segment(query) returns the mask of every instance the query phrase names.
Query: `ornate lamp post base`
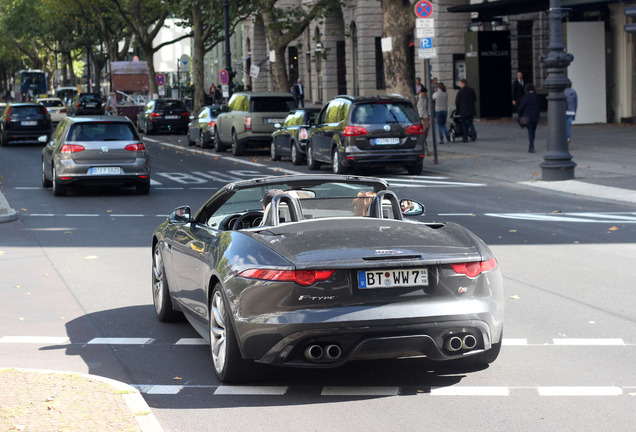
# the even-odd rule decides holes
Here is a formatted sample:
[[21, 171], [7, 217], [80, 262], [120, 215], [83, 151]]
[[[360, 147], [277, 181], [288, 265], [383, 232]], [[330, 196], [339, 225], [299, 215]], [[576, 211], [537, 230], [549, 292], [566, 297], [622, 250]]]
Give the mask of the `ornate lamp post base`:
[[568, 180], [574, 178], [574, 169], [576, 165], [573, 161], [568, 149], [566, 126], [566, 105], [564, 90], [571, 83], [564, 72], [573, 60], [573, 56], [565, 52], [562, 42], [561, 20], [562, 16], [560, 0], [550, 0], [549, 21], [550, 43], [548, 47], [548, 54], [541, 57], [542, 62], [546, 65], [548, 74], [543, 86], [549, 90], [548, 101], [548, 129], [547, 152], [544, 156], [544, 162], [540, 164], [542, 171], [542, 179], [548, 181]]

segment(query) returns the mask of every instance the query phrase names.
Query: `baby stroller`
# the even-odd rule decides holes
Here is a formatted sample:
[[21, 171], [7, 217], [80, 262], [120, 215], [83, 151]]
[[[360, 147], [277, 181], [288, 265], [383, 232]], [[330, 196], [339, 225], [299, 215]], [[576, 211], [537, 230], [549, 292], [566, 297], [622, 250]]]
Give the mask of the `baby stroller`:
[[[457, 113], [456, 115], [456, 110], [453, 110], [450, 117], [451, 119], [451, 124], [448, 129], [449, 131], [449, 142], [455, 142], [457, 137], [462, 138], [463, 136], [461, 117]], [[468, 135], [471, 141], [475, 141], [477, 137], [476, 131], [471, 133], [470, 130]]]

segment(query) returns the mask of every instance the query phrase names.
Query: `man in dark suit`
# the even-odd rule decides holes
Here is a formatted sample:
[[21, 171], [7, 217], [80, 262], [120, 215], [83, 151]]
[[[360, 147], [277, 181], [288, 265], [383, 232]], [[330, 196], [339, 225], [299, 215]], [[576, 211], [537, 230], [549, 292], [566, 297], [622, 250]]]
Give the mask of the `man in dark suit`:
[[512, 98], [513, 96], [512, 104], [516, 112], [518, 110], [518, 106], [522, 98], [525, 94], [524, 86], [525, 86], [522, 72], [517, 72], [517, 78], [512, 83]]
[[476, 137], [476, 131], [474, 127], [473, 121], [476, 114], [476, 94], [474, 90], [467, 85], [467, 79], [460, 79], [460, 89], [457, 94], [455, 102], [456, 108], [456, 112], [461, 118], [463, 142], [467, 142], [469, 133], [472, 137]]
[[304, 108], [304, 88], [302, 78], [298, 78], [297, 83], [294, 87], [294, 95], [296, 98], [298, 106]]

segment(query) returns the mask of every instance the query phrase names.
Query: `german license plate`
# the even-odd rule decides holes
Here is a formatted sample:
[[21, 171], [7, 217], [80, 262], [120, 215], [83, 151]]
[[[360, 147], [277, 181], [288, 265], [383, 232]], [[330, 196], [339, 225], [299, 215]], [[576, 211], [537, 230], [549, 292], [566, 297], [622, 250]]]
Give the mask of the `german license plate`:
[[268, 118], [267, 121], [267, 123], [284, 123], [285, 119], [273, 118]]
[[92, 167], [90, 170], [90, 174], [97, 175], [116, 175], [121, 173], [121, 168], [119, 167]]
[[86, 106], [88, 108], [94, 108], [98, 105], [95, 103], [87, 103]]
[[376, 138], [375, 141], [375, 143], [380, 145], [393, 144], [399, 144], [400, 141], [399, 138]]
[[21, 121], [20, 125], [21, 124], [23, 126], [36, 126], [38, 122], [36, 121]]
[[424, 268], [418, 268], [416, 269], [373, 270], [358, 271], [358, 284], [360, 289], [388, 288], [422, 286], [429, 286], [428, 275], [428, 269]]
[[165, 118], [170, 120], [174, 119], [178, 119], [179, 117], [176, 115], [166, 115]]

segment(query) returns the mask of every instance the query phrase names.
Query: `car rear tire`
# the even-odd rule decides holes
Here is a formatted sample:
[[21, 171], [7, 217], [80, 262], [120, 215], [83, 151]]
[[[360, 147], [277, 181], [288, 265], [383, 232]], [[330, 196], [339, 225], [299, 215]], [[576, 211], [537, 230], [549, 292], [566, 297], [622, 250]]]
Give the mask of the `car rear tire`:
[[152, 275], [152, 288], [153, 302], [156, 315], [159, 321], [164, 322], [172, 322], [176, 321], [178, 317], [178, 313], [174, 310], [167, 280], [159, 243], [157, 243], [154, 248], [153, 252]]
[[150, 180], [139, 183], [138, 182], [135, 186], [135, 190], [137, 194], [141, 195], [145, 195], [149, 194], [150, 190]]
[[224, 383], [230, 383], [243, 381], [250, 378], [254, 370], [254, 366], [253, 362], [242, 358], [232, 324], [231, 319], [231, 314], [225, 301], [220, 283], [217, 283], [214, 288], [210, 302], [208, 313], [209, 313], [209, 334], [211, 351], [215, 373], [219, 380]]
[[219, 133], [217, 128], [215, 128], [214, 131], [214, 151], [217, 152], [224, 152], [225, 148], [220, 139]]
[[419, 175], [422, 173], [423, 169], [423, 164], [421, 161], [420, 163], [413, 165], [407, 166], [407, 171], [409, 175]]
[[451, 128], [451, 130], [449, 132], [449, 141], [451, 142], [455, 142], [456, 138], [456, 134], [455, 130]]
[[190, 146], [194, 146], [196, 145], [196, 141], [192, 139], [191, 135], [190, 130], [187, 130], [186, 134], [188, 139], [188, 145]]
[[291, 155], [291, 160], [294, 166], [295, 165], [301, 165], [303, 162], [303, 158], [302, 154], [298, 151], [297, 145], [293, 140], [291, 143], [291, 147], [290, 151]]
[[45, 164], [43, 159], [42, 164], [42, 187], [47, 188], [51, 187], [52, 185], [52, 181], [47, 179], [45, 173]]
[[308, 169], [313, 170], [318, 170], [320, 167], [320, 163], [315, 160], [313, 156], [313, 147], [311, 141], [308, 145], [307, 150], [307, 163]]
[[348, 173], [347, 172], [347, 168], [342, 164], [340, 154], [337, 147], [334, 147], [333, 151], [332, 149], [332, 170], [333, 174], [339, 174], [339, 175]]
[[52, 174], [52, 185], [53, 195], [56, 196], [62, 196], [66, 195], [66, 186], [59, 183], [56, 172], [55, 167], [53, 167]]
[[272, 161], [279, 161], [281, 158], [279, 154], [277, 153], [276, 148], [275, 141], [276, 140], [272, 139], [270, 145], [270, 154]]
[[238, 156], [242, 156], [244, 153], [244, 144], [240, 143], [239, 141], [235, 130], [233, 130], [232, 133], [232, 151], [233, 155]]

